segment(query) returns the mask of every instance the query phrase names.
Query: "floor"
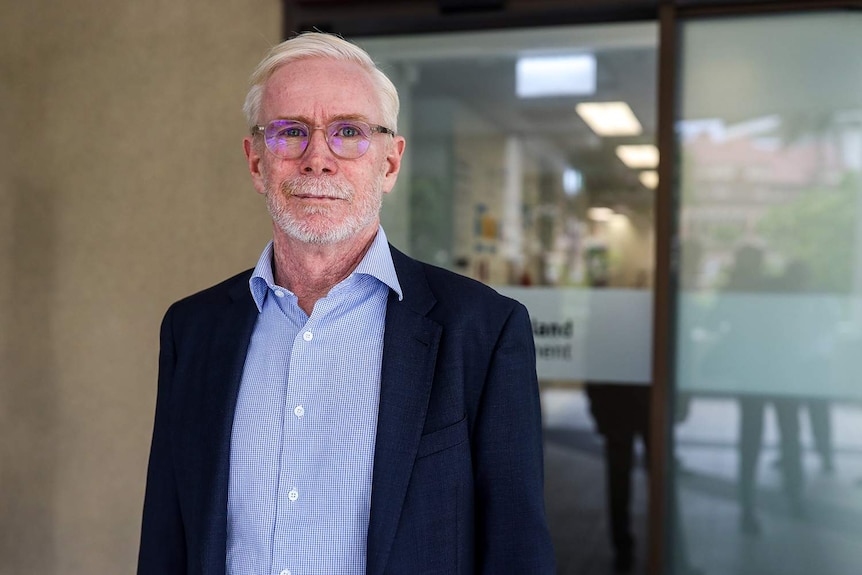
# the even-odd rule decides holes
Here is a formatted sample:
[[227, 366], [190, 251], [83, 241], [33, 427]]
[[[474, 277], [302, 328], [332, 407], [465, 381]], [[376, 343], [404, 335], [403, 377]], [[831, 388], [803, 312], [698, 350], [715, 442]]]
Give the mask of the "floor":
[[[836, 467], [831, 473], [823, 472], [802, 416], [805, 480], [803, 513], [791, 511], [783, 494], [781, 472], [777, 465], [780, 438], [773, 414], [767, 411], [765, 430], [759, 461], [756, 506], [760, 529], [755, 533], [741, 529], [736, 487], [738, 410], [734, 400], [695, 399], [688, 419], [677, 427], [679, 529], [674, 531], [675, 550], [684, 548], [697, 573], [721, 575], [775, 574], [788, 575], [858, 575], [862, 568], [862, 480], [862, 406], [835, 406], [831, 412]], [[604, 468], [601, 438], [594, 432], [583, 393], [574, 390], [552, 389], [542, 391], [545, 427], [546, 501], [557, 557], [559, 575], [603, 575], [614, 573], [605, 512]], [[645, 573], [647, 502], [647, 479], [642, 467], [633, 476], [633, 531], [638, 542], [635, 573]]]

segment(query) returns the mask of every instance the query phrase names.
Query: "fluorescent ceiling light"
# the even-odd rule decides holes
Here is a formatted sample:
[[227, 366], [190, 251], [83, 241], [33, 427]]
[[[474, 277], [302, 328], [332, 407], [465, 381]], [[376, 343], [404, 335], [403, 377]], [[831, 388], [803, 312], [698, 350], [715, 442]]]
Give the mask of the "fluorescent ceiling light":
[[516, 91], [518, 96], [522, 98], [549, 96], [580, 95], [591, 95], [595, 93], [596, 85], [596, 63], [594, 55], [590, 54], [583, 55], [546, 57], [526, 57], [518, 59], [516, 65]]
[[614, 211], [610, 208], [606, 207], [596, 207], [592, 208], [589, 208], [587, 212], [588, 218], [597, 221], [602, 222], [609, 221], [612, 217], [614, 215]]
[[592, 103], [579, 103], [576, 107], [576, 111], [595, 133], [600, 136], [636, 136], [642, 134], [642, 126], [627, 103], [623, 102], [594, 102]]
[[635, 169], [652, 169], [657, 167], [659, 162], [659, 152], [655, 145], [622, 145], [616, 147], [616, 154], [623, 162], [627, 167]]
[[639, 180], [646, 188], [651, 189], [655, 189], [657, 186], [659, 181], [659, 177], [657, 172], [653, 170], [644, 171], [639, 174]]

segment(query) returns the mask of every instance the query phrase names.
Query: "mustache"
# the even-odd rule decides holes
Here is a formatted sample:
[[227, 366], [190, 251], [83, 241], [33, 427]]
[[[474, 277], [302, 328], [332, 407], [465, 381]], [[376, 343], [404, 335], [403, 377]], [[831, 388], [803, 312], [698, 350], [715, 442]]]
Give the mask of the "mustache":
[[333, 181], [327, 178], [318, 178], [298, 177], [283, 181], [280, 187], [283, 194], [286, 196], [296, 195], [301, 196], [320, 197], [349, 200], [353, 197], [353, 189], [349, 185]]

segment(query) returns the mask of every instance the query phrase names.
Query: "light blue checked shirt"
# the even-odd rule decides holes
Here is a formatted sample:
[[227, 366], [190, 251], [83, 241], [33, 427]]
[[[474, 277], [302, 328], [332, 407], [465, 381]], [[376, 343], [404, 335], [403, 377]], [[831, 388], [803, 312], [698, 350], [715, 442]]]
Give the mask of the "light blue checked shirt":
[[385, 234], [381, 227], [371, 247], [354, 272], [316, 303], [310, 317], [298, 306], [295, 294], [274, 283], [272, 268], [273, 243], [266, 246], [250, 280], [250, 290], [260, 312], [248, 350], [234, 418], [231, 444], [226, 561], [227, 575], [364, 575], [379, 394], [386, 303], [390, 288], [402, 297]]

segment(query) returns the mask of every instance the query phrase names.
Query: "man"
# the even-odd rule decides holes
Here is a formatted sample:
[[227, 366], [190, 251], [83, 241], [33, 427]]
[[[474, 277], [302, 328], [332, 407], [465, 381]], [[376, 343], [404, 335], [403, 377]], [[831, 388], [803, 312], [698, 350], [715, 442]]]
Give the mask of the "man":
[[473, 281], [411, 259], [389, 246], [379, 222], [380, 199], [395, 185], [406, 141], [395, 132], [399, 101], [395, 88], [362, 50], [334, 36], [308, 32], [275, 47], [255, 71], [245, 108], [251, 131], [243, 142], [254, 186], [264, 196], [273, 221], [273, 240], [262, 253], [257, 267], [171, 306], [162, 324], [158, 398], [147, 482], [138, 573], [142, 575], [203, 574], [258, 575], [553, 573], [553, 555], [544, 515], [540, 415], [532, 334], [524, 307]]

